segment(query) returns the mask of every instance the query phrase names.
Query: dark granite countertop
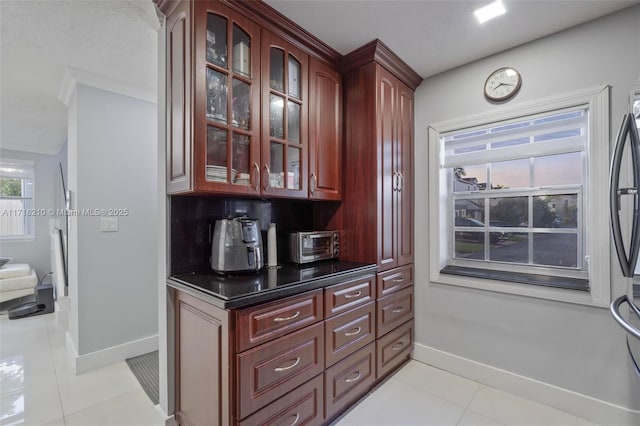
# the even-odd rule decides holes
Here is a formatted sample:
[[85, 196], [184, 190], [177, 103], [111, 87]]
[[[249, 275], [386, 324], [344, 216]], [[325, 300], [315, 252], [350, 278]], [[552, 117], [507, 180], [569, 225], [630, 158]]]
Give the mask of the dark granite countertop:
[[167, 285], [182, 290], [224, 309], [236, 309], [293, 295], [307, 291], [332, 285], [364, 274], [376, 272], [377, 266], [373, 264], [333, 260], [303, 265], [285, 264], [272, 269], [266, 267], [256, 274], [227, 276], [214, 273], [195, 273], [175, 275], [168, 278]]

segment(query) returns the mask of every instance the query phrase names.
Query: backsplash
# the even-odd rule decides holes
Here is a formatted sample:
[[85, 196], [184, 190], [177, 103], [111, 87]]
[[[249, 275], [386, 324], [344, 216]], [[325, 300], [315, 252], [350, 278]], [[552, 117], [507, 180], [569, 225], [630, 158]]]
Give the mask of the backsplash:
[[[227, 217], [242, 216], [259, 220], [263, 238], [264, 249], [266, 250], [266, 232], [270, 223], [276, 223], [277, 232], [282, 235], [283, 233], [314, 229], [314, 225], [322, 227], [314, 219], [314, 210], [318, 210], [318, 203], [302, 200], [256, 200], [215, 197], [180, 196], [169, 196], [170, 212], [170, 229], [169, 233], [170, 255], [170, 275], [194, 272], [203, 273], [211, 271], [209, 260], [211, 252], [210, 240], [216, 220]], [[319, 218], [324, 215], [316, 214]]]

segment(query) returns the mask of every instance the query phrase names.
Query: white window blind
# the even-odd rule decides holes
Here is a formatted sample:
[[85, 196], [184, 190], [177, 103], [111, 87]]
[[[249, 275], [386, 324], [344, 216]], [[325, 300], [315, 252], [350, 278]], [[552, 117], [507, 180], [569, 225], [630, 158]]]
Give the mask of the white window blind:
[[489, 128], [471, 129], [462, 133], [443, 135], [442, 142], [444, 155], [440, 166], [447, 168], [548, 155], [561, 154], [586, 150], [588, 135], [588, 115], [584, 109], [558, 112], [534, 117], [529, 117], [525, 120], [513, 120]]

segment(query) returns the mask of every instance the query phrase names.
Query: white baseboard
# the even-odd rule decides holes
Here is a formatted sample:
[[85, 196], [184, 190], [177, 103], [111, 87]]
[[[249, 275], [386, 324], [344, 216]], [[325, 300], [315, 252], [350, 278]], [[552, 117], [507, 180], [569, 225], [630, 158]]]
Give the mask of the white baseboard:
[[70, 364], [75, 374], [81, 374], [85, 372], [106, 366], [133, 357], [158, 350], [158, 336], [155, 335], [122, 344], [86, 354], [78, 355], [75, 346], [70, 337], [69, 333], [67, 333], [67, 353], [70, 360]]
[[488, 386], [515, 394], [603, 425], [640, 425], [640, 411], [633, 410], [566, 389], [468, 359], [420, 344], [414, 344], [413, 359], [467, 378]]

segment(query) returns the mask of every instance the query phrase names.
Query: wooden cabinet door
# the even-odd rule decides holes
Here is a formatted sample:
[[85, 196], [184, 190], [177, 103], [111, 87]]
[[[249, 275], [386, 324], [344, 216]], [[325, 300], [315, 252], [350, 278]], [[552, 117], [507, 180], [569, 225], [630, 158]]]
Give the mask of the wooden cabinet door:
[[377, 109], [376, 114], [378, 158], [378, 236], [377, 240], [378, 250], [378, 263], [379, 271], [383, 271], [397, 266], [396, 249], [396, 216], [397, 212], [396, 203], [397, 173], [395, 169], [395, 157], [396, 121], [395, 116], [397, 93], [397, 79], [378, 64], [376, 68], [376, 83]]
[[229, 425], [230, 421], [230, 378], [228, 374], [232, 371], [229, 338], [229, 319], [227, 311], [220, 309], [187, 294], [177, 291], [175, 299], [176, 379], [176, 415], [180, 425], [203, 426]]
[[262, 78], [262, 106], [261, 191], [263, 195], [280, 196], [294, 198], [307, 198], [308, 168], [308, 55], [291, 44], [267, 31], [263, 31], [262, 36], [261, 66]]
[[192, 171], [197, 192], [207, 192], [252, 195], [259, 195], [260, 117], [260, 69], [261, 29], [257, 24], [217, 1], [194, 1], [195, 8], [194, 49], [194, 82], [195, 98], [193, 119], [194, 161]]
[[310, 57], [309, 62], [309, 136], [309, 198], [317, 200], [340, 200], [342, 193], [342, 78], [338, 72]]
[[413, 262], [413, 198], [414, 188], [413, 184], [414, 176], [413, 170], [414, 122], [414, 92], [402, 83], [398, 81], [397, 126], [396, 161], [397, 181], [396, 195], [397, 221], [396, 229], [397, 234], [397, 247], [396, 254], [398, 266], [406, 265]]
[[191, 110], [192, 99], [191, 82], [191, 28], [193, 24], [190, 12], [191, 3], [181, 2], [167, 19], [166, 86], [166, 154], [167, 194], [191, 191], [193, 187], [191, 169], [192, 165]]

